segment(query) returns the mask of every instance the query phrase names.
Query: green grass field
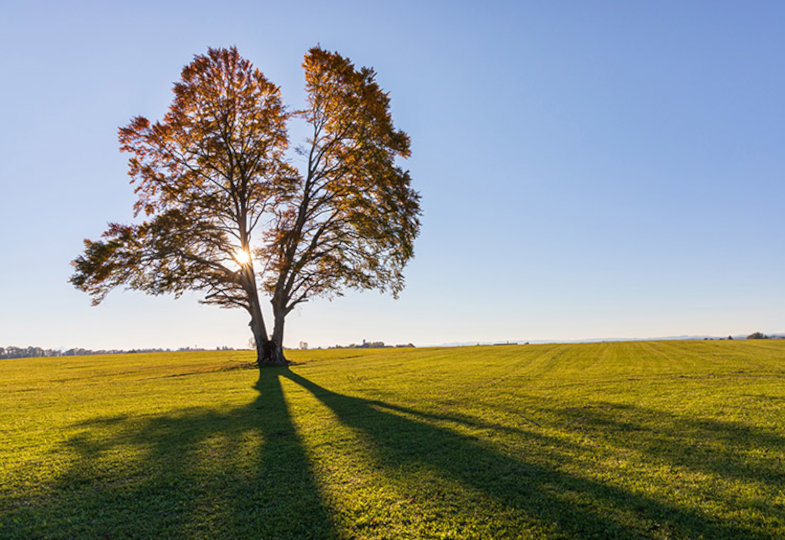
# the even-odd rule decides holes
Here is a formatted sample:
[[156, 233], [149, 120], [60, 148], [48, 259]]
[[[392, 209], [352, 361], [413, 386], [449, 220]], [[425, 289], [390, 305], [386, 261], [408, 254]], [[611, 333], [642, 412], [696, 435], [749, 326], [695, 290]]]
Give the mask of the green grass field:
[[9, 360], [0, 363], [0, 538], [139, 538], [182, 537], [229, 538], [486, 538], [525, 537], [760, 538], [785, 537], [785, 340], [662, 342], [374, 350], [291, 351], [292, 369], [268, 369], [259, 381], [257, 370], [237, 369], [253, 358], [246, 352], [179, 353]]

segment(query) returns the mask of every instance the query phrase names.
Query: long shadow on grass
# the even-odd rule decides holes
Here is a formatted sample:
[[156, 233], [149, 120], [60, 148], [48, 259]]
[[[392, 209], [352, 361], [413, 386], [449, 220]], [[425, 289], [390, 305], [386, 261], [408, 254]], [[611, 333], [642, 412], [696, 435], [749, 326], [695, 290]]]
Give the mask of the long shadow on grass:
[[785, 439], [774, 433], [736, 421], [725, 421], [708, 418], [696, 418], [624, 404], [596, 402], [582, 407], [560, 407], [555, 404], [542, 412], [554, 415], [573, 431], [580, 431], [594, 440], [616, 448], [628, 448], [670, 465], [730, 478], [767, 485], [779, 490], [785, 490], [785, 471], [779, 458], [785, 451]]
[[676, 536], [713, 538], [764, 537], [751, 530], [713, 520], [699, 513], [670, 503], [641, 496], [611, 485], [584, 478], [533, 462], [504, 455], [480, 440], [394, 413], [412, 414], [410, 410], [376, 401], [342, 395], [328, 390], [290, 371], [284, 375], [310, 392], [334, 413], [342, 423], [365, 434], [371, 442], [369, 449], [380, 467], [393, 469], [408, 463], [418, 462], [473, 490], [477, 490], [502, 504], [508, 511], [522, 513], [539, 523], [555, 528], [556, 534], [574, 537], [631, 537]]
[[112, 538], [210, 537], [217, 538], [327, 538], [336, 536], [329, 513], [324, 505], [309, 462], [286, 405], [279, 377], [280, 371], [268, 370], [256, 385], [259, 395], [252, 404], [224, 412], [200, 409], [176, 414], [138, 418], [120, 417], [93, 420], [80, 425], [84, 432], [68, 441], [78, 458], [60, 478], [47, 498], [15, 504], [14, 515], [0, 522], [0, 537]]

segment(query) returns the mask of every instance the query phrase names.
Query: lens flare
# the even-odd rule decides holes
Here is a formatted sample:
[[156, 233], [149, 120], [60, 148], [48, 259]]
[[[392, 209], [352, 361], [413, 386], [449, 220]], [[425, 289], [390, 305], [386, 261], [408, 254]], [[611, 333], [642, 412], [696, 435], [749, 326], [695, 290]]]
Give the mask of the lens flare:
[[246, 265], [251, 262], [251, 258], [249, 252], [241, 248], [239, 248], [234, 251], [234, 258], [237, 263], [241, 265]]

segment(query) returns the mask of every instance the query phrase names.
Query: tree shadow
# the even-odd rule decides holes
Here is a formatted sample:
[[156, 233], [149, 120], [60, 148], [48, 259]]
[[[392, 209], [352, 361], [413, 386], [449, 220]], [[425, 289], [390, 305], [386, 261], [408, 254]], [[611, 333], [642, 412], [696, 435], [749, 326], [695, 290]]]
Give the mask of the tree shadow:
[[194, 408], [177, 414], [138, 418], [120, 416], [93, 420], [80, 424], [84, 432], [69, 439], [68, 444], [77, 458], [58, 479], [49, 496], [30, 505], [15, 505], [15, 519], [2, 524], [0, 536], [20, 537], [98, 538], [211, 537], [254, 538], [329, 538], [338, 536], [323, 500], [304, 447], [292, 421], [281, 386], [280, 375], [285, 369], [268, 369], [255, 386], [260, 395], [249, 405], [224, 412]]
[[[430, 497], [436, 510], [429, 518], [443, 524], [490, 522], [489, 529], [478, 529], [484, 536], [513, 536], [542, 533], [576, 538], [639, 537], [765, 538], [755, 523], [726, 520], [676, 502], [674, 498], [642, 495], [611, 480], [600, 480], [560, 467], [559, 460], [592, 453], [580, 445], [531, 429], [501, 424], [459, 413], [437, 413], [335, 393], [285, 368], [270, 368], [256, 384], [257, 398], [247, 405], [223, 411], [199, 408], [164, 415], [140, 417], [120, 416], [95, 419], [81, 423], [66, 444], [76, 458], [67, 464], [44, 496], [31, 497], [29, 501], [1, 500], [0, 538], [203, 537], [270, 538], [332, 538], [352, 535], [351, 518], [340, 514], [320, 487], [302, 437], [296, 430], [280, 381], [285, 377], [305, 390], [334, 414], [337, 421], [362, 435], [363, 446], [350, 449], [375, 464], [371, 478], [382, 491], [403, 474], [431, 473], [446, 482], [426, 486], [414, 496]], [[773, 461], [750, 462], [744, 451], [759, 448], [781, 456], [785, 441], [775, 434], [737, 423], [691, 418], [610, 403], [574, 408], [553, 399], [544, 405], [536, 418], [608, 444], [609, 448], [631, 449], [649, 458], [726, 477], [783, 488], [783, 477]], [[460, 508], [440, 489], [449, 482], [460, 487], [462, 500], [477, 501], [477, 508]], [[495, 435], [526, 441], [531, 454], [522, 456], [520, 446], [512, 452], [490, 439]], [[419, 524], [419, 502], [401, 506], [400, 523]], [[768, 505], [760, 510], [767, 519], [782, 517], [782, 511]], [[492, 529], [495, 522], [524, 524], [521, 530]], [[328, 459], [343, 451], [340, 444], [325, 447]], [[353, 532], [378, 537], [384, 530], [371, 528]], [[705, 449], [691, 448], [688, 440], [703, 440]], [[529, 427], [538, 422], [524, 418]], [[489, 434], [479, 437], [461, 432]]]
[[598, 402], [580, 407], [549, 407], [546, 414], [555, 415], [565, 426], [590, 436], [593, 440], [619, 448], [627, 448], [670, 465], [744, 481], [767, 485], [780, 490], [785, 489], [785, 471], [780, 458], [785, 452], [785, 438], [769, 431], [736, 421], [724, 421], [708, 418], [685, 417], [671, 413], [624, 404]]
[[428, 419], [442, 419], [493, 428], [492, 425], [454, 415], [434, 415], [376, 401], [343, 395], [328, 390], [292, 371], [283, 375], [308, 391], [333, 412], [341, 423], [365, 435], [369, 441], [368, 449], [379, 468], [395, 469], [403, 464], [417, 462], [473, 490], [478, 491], [500, 503], [507, 512], [523, 514], [535, 522], [549, 524], [554, 535], [584, 538], [672, 536], [714, 538], [762, 538], [766, 536], [742, 525], [720, 521], [695, 510], [666, 501], [640, 495], [613, 485], [582, 477], [536, 461], [534, 456], [512, 457], [501, 452], [492, 445], [479, 439], [427, 423]]

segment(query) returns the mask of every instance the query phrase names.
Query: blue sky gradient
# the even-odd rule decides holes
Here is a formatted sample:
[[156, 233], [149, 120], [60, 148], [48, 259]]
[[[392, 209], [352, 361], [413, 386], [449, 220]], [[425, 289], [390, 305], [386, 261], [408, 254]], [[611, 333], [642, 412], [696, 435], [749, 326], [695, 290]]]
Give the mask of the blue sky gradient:
[[413, 156], [406, 163], [423, 198], [423, 230], [407, 273], [408, 286], [398, 301], [370, 292], [308, 303], [290, 315], [285, 343], [309, 342], [312, 346], [373, 340], [427, 344], [511, 340], [550, 340], [702, 334], [719, 335], [785, 330], [785, 39], [785, 4], [778, 2], [491, 2], [298, 2], [228, 2], [108, 3], [15, 2], [5, 6], [0, 21], [0, 105], [0, 183], [3, 205], [0, 220], [0, 345], [109, 348], [245, 345], [250, 334], [245, 313], [201, 306], [193, 294], [177, 300], [117, 290], [98, 308], [67, 283], [71, 261], [82, 250], [82, 238], [99, 236], [108, 221], [130, 221], [133, 196], [115, 132], [137, 114], [158, 120], [165, 112], [181, 67], [209, 47], [234, 45], [281, 88], [286, 102], [295, 108], [303, 102], [302, 56], [315, 43], [377, 69], [379, 83], [390, 92], [395, 123], [412, 136]]

